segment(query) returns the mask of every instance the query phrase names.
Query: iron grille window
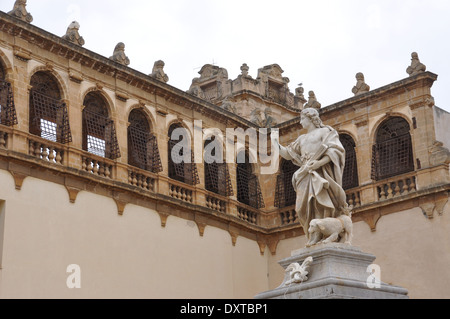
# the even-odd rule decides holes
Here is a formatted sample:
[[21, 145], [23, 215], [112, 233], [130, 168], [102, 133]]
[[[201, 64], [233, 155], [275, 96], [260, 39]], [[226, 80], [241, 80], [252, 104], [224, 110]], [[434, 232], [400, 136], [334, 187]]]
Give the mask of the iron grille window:
[[128, 160], [129, 164], [145, 170], [157, 173], [162, 171], [162, 166], [156, 136], [151, 133], [149, 124], [147, 119], [143, 112], [138, 110], [133, 110], [130, 114], [129, 118], [128, 137]]
[[0, 124], [7, 126], [12, 126], [18, 123], [15, 106], [14, 102], [13, 91], [10, 83], [0, 79]]
[[49, 140], [61, 143], [70, 143], [72, 140], [67, 108], [66, 104], [62, 102], [60, 92], [56, 81], [53, 76], [45, 72], [37, 72], [31, 77], [30, 106], [29, 116], [30, 122], [30, 133], [37, 135]]
[[[233, 191], [231, 181], [227, 164], [223, 160], [221, 163], [217, 163], [215, 156], [215, 151], [219, 149], [216, 147], [212, 150], [212, 154], [205, 153], [205, 161], [204, 165], [205, 179], [205, 188], [210, 191], [218, 194], [224, 196], [233, 196]], [[205, 147], [213, 141], [213, 140], [205, 142]]]
[[358, 176], [357, 161], [355, 147], [355, 143], [351, 136], [342, 133], [339, 137], [342, 144], [345, 150], [345, 165], [343, 175], [342, 185], [344, 190], [350, 189], [359, 186]]
[[258, 179], [256, 175], [252, 174], [252, 167], [248, 160], [247, 154], [245, 163], [238, 163], [236, 171], [237, 175], [237, 197], [238, 201], [242, 203], [250, 206], [257, 209], [265, 207], [260, 186]]
[[[185, 130], [179, 125], [175, 124], [170, 127], [169, 131], [168, 154], [168, 159], [169, 177], [173, 179], [187, 184], [194, 185], [199, 184], [199, 180], [197, 168], [194, 162], [194, 155], [190, 148], [191, 142], [189, 144], [189, 148], [180, 148], [179, 152], [174, 151], [174, 154], [172, 154], [173, 147], [178, 147], [178, 144], [183, 140], [172, 140], [172, 133], [175, 129], [179, 128]], [[184, 152], [188, 152], [191, 158], [190, 163], [184, 161], [185, 156]]]
[[30, 110], [30, 132], [43, 138], [60, 143], [68, 143], [72, 141], [70, 126], [68, 116], [68, 112], [66, 104], [60, 101], [32, 89], [31, 91]]
[[282, 208], [294, 205], [296, 200], [296, 192], [292, 184], [292, 180], [293, 174], [300, 168], [291, 162], [293, 161], [283, 160], [281, 166], [281, 173], [277, 177], [277, 181], [275, 195], [275, 207]]
[[91, 153], [105, 158], [116, 159], [120, 157], [120, 152], [117, 139], [114, 122], [114, 121], [108, 118], [106, 106], [99, 94], [91, 92], [85, 99], [83, 114], [83, 149]]
[[407, 121], [398, 117], [389, 119], [381, 124], [377, 132], [376, 143], [373, 147], [372, 164], [372, 177], [374, 180], [378, 180], [401, 174], [412, 171], [414, 170], [414, 166], [410, 128]]

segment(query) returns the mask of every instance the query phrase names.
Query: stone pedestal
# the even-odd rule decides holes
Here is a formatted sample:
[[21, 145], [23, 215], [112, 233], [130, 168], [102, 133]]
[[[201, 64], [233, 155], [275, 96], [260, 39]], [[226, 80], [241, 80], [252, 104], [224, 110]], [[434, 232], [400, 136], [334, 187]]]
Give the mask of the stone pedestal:
[[389, 285], [375, 280], [375, 275], [368, 272], [368, 267], [374, 264], [375, 256], [361, 251], [359, 248], [344, 244], [334, 243], [333, 244], [319, 245], [309, 248], [300, 249], [292, 252], [292, 256], [282, 260], [278, 263], [285, 269], [292, 263], [302, 264], [306, 258], [312, 257], [313, 261], [308, 268], [308, 278], [306, 281], [299, 283], [286, 284], [291, 278], [289, 270], [285, 273], [285, 277], [282, 284], [276, 289], [258, 294], [255, 298], [258, 299], [408, 299], [407, 290], [403, 288]]

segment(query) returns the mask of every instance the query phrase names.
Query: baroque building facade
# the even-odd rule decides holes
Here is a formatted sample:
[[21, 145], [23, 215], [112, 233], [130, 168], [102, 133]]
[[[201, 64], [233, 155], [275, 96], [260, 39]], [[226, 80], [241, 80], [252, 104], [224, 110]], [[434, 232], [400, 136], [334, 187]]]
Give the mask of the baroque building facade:
[[[351, 98], [323, 107], [311, 90], [307, 99], [301, 86], [291, 93], [283, 70], [277, 63], [260, 68], [256, 80], [248, 74], [249, 67], [244, 63], [237, 79], [229, 79], [227, 69], [207, 64], [200, 71], [187, 92], [169, 85], [163, 61], [156, 61], [152, 74], [146, 75], [130, 68], [123, 42], [117, 45], [112, 56], [107, 58], [83, 48], [78, 23], [71, 23], [65, 36], [56, 36], [31, 24], [31, 16], [0, 12], [0, 298], [251, 298], [260, 292], [275, 288], [283, 281], [283, 270], [277, 262], [305, 244], [305, 236], [295, 213], [295, 193], [290, 182], [297, 166], [281, 159], [270, 174], [262, 173], [268, 165], [260, 159], [270, 145], [270, 135], [278, 130], [283, 146], [293, 142], [302, 132], [298, 116], [305, 107], [318, 108], [324, 123], [337, 129], [346, 151], [346, 165], [343, 182], [349, 204], [353, 206], [354, 245], [377, 256], [382, 281], [408, 289], [410, 298], [450, 298], [450, 254], [448, 248], [450, 237], [450, 171], [450, 114], [436, 106], [431, 89], [438, 75], [428, 72], [415, 53], [405, 79], [371, 90], [360, 73]], [[237, 144], [238, 136], [225, 134], [228, 128], [241, 128], [243, 132], [264, 131]], [[71, 265], [79, 266], [81, 289], [69, 287]], [[225, 164], [198, 156], [198, 150], [212, 146], [210, 156], [226, 158]], [[192, 149], [176, 150], [180, 141], [191, 141]], [[230, 138], [233, 148], [231, 161], [225, 146]]]

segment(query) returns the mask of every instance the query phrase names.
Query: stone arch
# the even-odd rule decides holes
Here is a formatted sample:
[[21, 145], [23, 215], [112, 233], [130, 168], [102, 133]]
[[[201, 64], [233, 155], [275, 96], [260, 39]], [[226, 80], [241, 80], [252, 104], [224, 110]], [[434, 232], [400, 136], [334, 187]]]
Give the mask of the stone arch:
[[66, 102], [68, 102], [68, 89], [64, 81], [64, 80], [59, 73], [52, 69], [45, 66], [36, 66], [29, 74], [29, 78], [27, 79], [27, 83], [31, 84], [32, 79], [37, 73], [41, 72], [46, 73], [54, 78], [59, 90], [60, 94], [60, 99]]
[[410, 127], [413, 127], [413, 123], [411, 118], [408, 116], [402, 113], [396, 112], [389, 112], [383, 116], [376, 121], [372, 127], [370, 132], [369, 135], [369, 139], [374, 145], [377, 132], [381, 124], [390, 118], [395, 117], [400, 117], [407, 121]]
[[374, 141], [372, 149], [372, 179], [378, 180], [406, 173], [414, 170], [414, 157], [412, 144], [411, 123], [403, 116], [399, 116], [391, 114], [378, 124], [374, 136]]
[[[13, 67], [12, 64], [8, 58], [2, 50], [0, 48], [0, 68], [2, 68], [4, 73], [4, 77], [3, 80], [11, 82], [11, 81], [14, 77]], [[0, 78], [1, 80], [1, 76]]]
[[81, 94], [81, 100], [83, 104], [82, 109], [86, 108], [85, 107], [84, 103], [86, 99], [87, 96], [91, 93], [96, 93], [100, 95], [105, 102], [109, 117], [113, 117], [113, 110], [114, 103], [108, 95], [102, 90], [97, 87], [94, 86], [87, 89]]
[[153, 132], [157, 126], [156, 124], [156, 120], [153, 115], [148, 109], [148, 108], [141, 104], [133, 104], [129, 109], [127, 113], [127, 119], [129, 119], [131, 112], [132, 112], [137, 109], [141, 110], [145, 115], [150, 125], [151, 132]]

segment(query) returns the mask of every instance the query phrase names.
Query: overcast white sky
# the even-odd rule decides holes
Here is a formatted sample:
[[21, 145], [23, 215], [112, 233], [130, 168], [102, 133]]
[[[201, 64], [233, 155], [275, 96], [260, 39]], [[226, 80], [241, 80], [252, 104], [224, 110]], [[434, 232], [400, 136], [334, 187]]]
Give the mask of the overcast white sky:
[[[303, 83], [306, 92], [314, 90], [323, 107], [354, 96], [351, 91], [356, 82], [355, 74], [363, 71], [367, 83], [374, 89], [408, 77], [406, 69], [410, 64], [411, 52], [416, 51], [428, 70], [439, 75], [432, 89], [437, 106], [450, 112], [450, 0], [316, 0], [312, 1], [286, 0], [168, 0], [29, 0], [27, 6], [34, 19], [32, 24], [56, 35], [63, 35], [71, 21], [76, 20], [81, 24], [80, 33], [86, 41], [85, 48], [107, 57], [111, 56], [116, 43], [124, 42], [126, 46], [125, 52], [131, 61], [130, 67], [146, 74], [151, 73], [155, 60], [165, 60], [165, 70], [169, 77], [169, 84], [186, 91], [204, 64], [213, 63], [228, 70], [229, 77], [234, 80], [240, 73], [240, 66], [246, 62], [250, 68], [249, 74], [256, 78], [258, 69], [266, 65], [278, 63], [284, 71], [284, 76], [290, 79], [289, 87], [293, 93], [299, 83]], [[7, 12], [12, 9], [15, 0], [2, 0], [0, 10]]]

